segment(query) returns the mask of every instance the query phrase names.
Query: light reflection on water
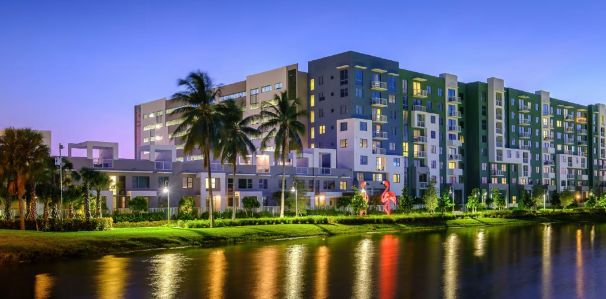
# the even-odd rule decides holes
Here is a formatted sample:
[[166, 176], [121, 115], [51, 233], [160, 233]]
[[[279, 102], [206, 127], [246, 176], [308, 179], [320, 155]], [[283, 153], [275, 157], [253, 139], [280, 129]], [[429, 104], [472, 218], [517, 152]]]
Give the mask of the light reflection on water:
[[166, 253], [155, 256], [150, 261], [152, 266], [150, 276], [150, 282], [153, 292], [153, 296], [156, 298], [174, 298], [179, 288], [181, 281], [183, 278], [181, 274], [184, 268], [185, 263], [187, 259], [182, 253]]
[[398, 234], [379, 234], [284, 241], [259, 244], [245, 244], [216, 248], [176, 250], [130, 256], [106, 256], [100, 259], [67, 261], [51, 264], [26, 264], [11, 268], [0, 268], [0, 281], [9, 287], [4, 289], [1, 298], [284, 298], [474, 298], [600, 298], [599, 294], [606, 293], [606, 284], [599, 283], [606, 279], [606, 255], [600, 254], [602, 248], [606, 246], [606, 224], [550, 224], [524, 227], [491, 227]]

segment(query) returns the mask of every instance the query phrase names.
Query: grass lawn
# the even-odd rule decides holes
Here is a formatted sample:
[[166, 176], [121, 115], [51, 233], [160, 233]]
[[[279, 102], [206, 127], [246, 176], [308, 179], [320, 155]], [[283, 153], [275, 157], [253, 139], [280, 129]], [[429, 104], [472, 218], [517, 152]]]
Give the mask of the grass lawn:
[[401, 224], [362, 224], [354, 225], [332, 224], [283, 224], [248, 226], [237, 226], [212, 228], [182, 228], [161, 226], [157, 227], [115, 228], [109, 231], [55, 232], [46, 232], [7, 230], [0, 230], [0, 263], [12, 263], [22, 261], [35, 261], [74, 257], [92, 257], [138, 250], [155, 249], [188, 246], [213, 246], [239, 242], [290, 238], [393, 231], [413, 231], [423, 229], [441, 229], [445, 228], [502, 225], [523, 225], [541, 222], [557, 221], [568, 222], [583, 220], [604, 221], [603, 217], [599, 219], [582, 219], [558, 216], [536, 216], [538, 217], [521, 219], [481, 217], [473, 218], [461, 218], [435, 223], [425, 223], [421, 222]]

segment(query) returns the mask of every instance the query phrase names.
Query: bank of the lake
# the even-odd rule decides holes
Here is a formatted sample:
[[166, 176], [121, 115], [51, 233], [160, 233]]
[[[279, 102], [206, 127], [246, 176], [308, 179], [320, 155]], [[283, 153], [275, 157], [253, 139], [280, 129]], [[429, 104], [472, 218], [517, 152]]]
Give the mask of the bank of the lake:
[[375, 220], [382, 223], [348, 224], [282, 224], [235, 226], [210, 228], [154, 227], [116, 228], [108, 231], [78, 232], [40, 232], [32, 231], [0, 230], [0, 264], [41, 261], [70, 258], [87, 257], [97, 257], [109, 254], [117, 254], [137, 251], [194, 246], [209, 247], [243, 242], [276, 240], [289, 238], [322, 237], [349, 234], [376, 233], [393, 231], [410, 232], [421, 230], [477, 226], [514, 225], [524, 225], [548, 222], [606, 222], [606, 212], [575, 212], [573, 213], [545, 213], [532, 215], [510, 216], [505, 218], [480, 216], [474, 217], [442, 218], [438, 216], [419, 221], [381, 221], [375, 216]]

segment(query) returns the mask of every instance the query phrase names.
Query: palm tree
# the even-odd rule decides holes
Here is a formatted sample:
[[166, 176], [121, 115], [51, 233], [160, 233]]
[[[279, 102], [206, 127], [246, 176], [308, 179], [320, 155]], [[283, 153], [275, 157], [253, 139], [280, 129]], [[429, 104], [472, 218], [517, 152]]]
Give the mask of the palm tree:
[[285, 166], [288, 153], [292, 150], [300, 150], [302, 146], [301, 136], [305, 134], [305, 126], [299, 119], [307, 116], [307, 112], [303, 109], [299, 109], [300, 101], [298, 98], [290, 98], [286, 92], [283, 92], [279, 95], [275, 95], [273, 101], [264, 102], [262, 109], [258, 117], [263, 123], [259, 126], [259, 130], [266, 133], [261, 144], [261, 148], [264, 149], [273, 141], [274, 147], [274, 157], [276, 160], [280, 159], [282, 163], [282, 183], [280, 213], [280, 218], [284, 217], [285, 174]]
[[219, 138], [218, 147], [220, 152], [221, 162], [227, 162], [232, 164], [233, 169], [232, 206], [232, 219], [236, 218], [236, 207], [235, 190], [237, 167], [237, 157], [239, 156], [248, 162], [248, 154], [257, 150], [250, 137], [259, 136], [259, 130], [250, 126], [255, 117], [250, 116], [243, 119], [243, 109], [233, 100], [227, 100], [218, 105], [217, 109], [222, 116], [223, 122], [223, 126], [221, 132], [221, 138]]
[[100, 218], [98, 217], [102, 217], [100, 195], [101, 197], [101, 192], [102, 190], [106, 190], [109, 188], [110, 184], [110, 179], [108, 175], [106, 173], [102, 172], [96, 172], [93, 182], [92, 186], [96, 193], [95, 210], [95, 217]]
[[217, 110], [217, 104], [214, 102], [218, 94], [218, 89], [213, 86], [213, 83], [208, 74], [199, 71], [190, 73], [185, 79], [178, 79], [178, 85], [186, 89], [173, 95], [172, 99], [181, 102], [184, 106], [177, 108], [170, 115], [179, 115], [184, 119], [174, 131], [173, 138], [181, 133], [185, 141], [184, 148], [184, 154], [192, 154], [196, 149], [200, 149], [203, 159], [203, 168], [207, 168], [207, 175], [209, 206], [209, 216], [210, 226], [214, 227], [214, 220], [213, 216], [214, 208], [213, 190], [212, 189], [211, 152], [217, 154], [217, 141], [220, 129], [222, 123], [220, 114]]
[[84, 167], [80, 171], [82, 182], [81, 186], [82, 188], [82, 193], [84, 197], [84, 208], [85, 218], [88, 222], [91, 218], [90, 203], [90, 192], [97, 176], [97, 171], [91, 168]]

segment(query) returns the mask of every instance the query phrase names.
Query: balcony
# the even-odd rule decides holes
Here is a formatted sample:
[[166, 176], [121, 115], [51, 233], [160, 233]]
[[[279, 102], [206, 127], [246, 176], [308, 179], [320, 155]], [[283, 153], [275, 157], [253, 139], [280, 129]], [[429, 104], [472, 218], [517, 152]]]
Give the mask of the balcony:
[[313, 169], [308, 167], [296, 167], [296, 175], [313, 175]]
[[382, 81], [371, 81], [371, 89], [377, 91], [386, 91], [387, 89], [387, 83]]
[[574, 180], [576, 177], [576, 175], [574, 174], [567, 174], [567, 179], [572, 180]]
[[452, 140], [447, 140], [447, 145], [453, 147], [458, 147], [462, 146], [462, 142], [459, 140], [456, 139]]
[[531, 121], [532, 120], [528, 119], [520, 118], [519, 121], [519, 125], [530, 125]]
[[384, 140], [388, 139], [388, 134], [387, 132], [379, 131], [373, 131], [373, 139], [378, 140]]
[[519, 112], [522, 113], [529, 113], [531, 109], [531, 105], [526, 105], [523, 104], [519, 105]]
[[379, 107], [377, 108], [387, 107], [387, 103], [388, 103], [387, 99], [383, 98], [372, 98], [372, 104], [371, 102], [372, 107]]
[[451, 103], [461, 103], [461, 98], [458, 96], [450, 96], [452, 97], [448, 97], [448, 102]]
[[505, 171], [493, 169], [492, 171], [491, 169], [491, 175], [494, 176], [503, 176], [505, 175]]
[[578, 134], [583, 135], [587, 135], [588, 133], [587, 129], [582, 129], [578, 131]]
[[461, 127], [459, 126], [448, 126], [448, 131], [460, 132], [461, 131]]
[[563, 154], [570, 155], [574, 155], [574, 151], [570, 150], [563, 150]]
[[554, 161], [552, 160], [546, 160], [542, 163], [545, 165], [553, 165], [554, 163]]
[[526, 138], [526, 139], [531, 137], [531, 133], [529, 132], [520, 132], [519, 135], [520, 138]]
[[417, 121], [413, 123], [413, 127], [425, 128], [425, 121], [421, 120], [417, 120]]
[[545, 141], [553, 141], [553, 136], [546, 136], [542, 139]]
[[525, 150], [529, 150], [531, 149], [531, 145], [529, 144], [521, 144], [519, 147], [520, 149]]
[[372, 152], [373, 154], [382, 155], [386, 154], [386, 149], [384, 148], [376, 147], [372, 149]]
[[169, 171], [172, 170], [172, 161], [155, 161], [155, 170], [165, 171]]
[[572, 127], [565, 127], [564, 130], [566, 133], [574, 133], [575, 130], [574, 127], [570, 126]]
[[497, 107], [502, 107], [503, 105], [503, 101], [501, 100], [496, 100], [495, 103]]
[[569, 114], [570, 115], [566, 115], [564, 118], [565, 121], [574, 121], [574, 116]]
[[565, 144], [569, 144], [571, 145], [575, 143], [574, 138], [565, 138], [564, 141]]
[[427, 152], [423, 151], [418, 151], [414, 153], [414, 157], [417, 158], [426, 158], [427, 156]]
[[462, 160], [462, 155], [458, 154], [449, 154], [448, 157], [449, 160]]
[[458, 111], [449, 111], [448, 113], [448, 117], [460, 118], [461, 117], [461, 113]]
[[501, 113], [497, 113], [495, 117], [497, 119], [495, 120], [502, 121], [503, 119], [503, 115]]
[[428, 90], [414, 90], [413, 92], [413, 96], [419, 98], [426, 98], [428, 94], [427, 91]]
[[385, 115], [376, 115], [376, 114], [372, 116], [372, 121], [376, 123], [387, 123], [387, 116]]
[[113, 160], [111, 159], [102, 159], [98, 158], [100, 159], [93, 159], [93, 168], [113, 168]]
[[587, 123], [587, 118], [582, 116], [581, 117], [577, 117], [576, 120], [577, 123]]
[[426, 107], [424, 106], [418, 105], [414, 105], [413, 107], [413, 111], [419, 111], [426, 112]]
[[426, 136], [415, 136], [413, 140], [415, 144], [416, 143], [426, 143], [427, 141], [427, 140]]
[[503, 132], [503, 129], [498, 127], [496, 129], [496, 134], [501, 134], [502, 136]]

